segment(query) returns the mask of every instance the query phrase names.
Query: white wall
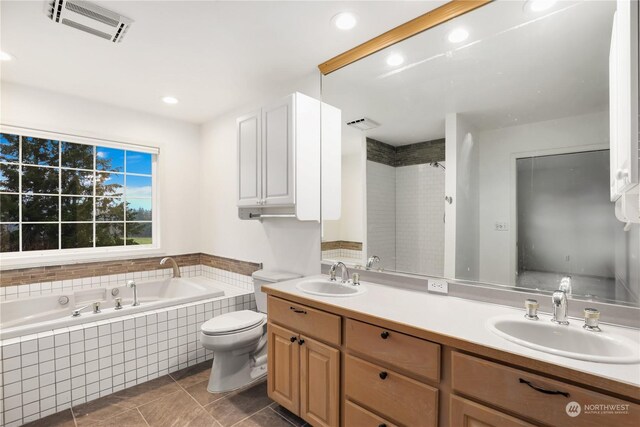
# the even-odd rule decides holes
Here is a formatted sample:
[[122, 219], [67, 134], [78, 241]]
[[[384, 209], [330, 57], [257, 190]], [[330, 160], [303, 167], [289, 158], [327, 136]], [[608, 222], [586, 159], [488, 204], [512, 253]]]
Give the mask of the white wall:
[[[600, 147], [608, 147], [609, 135], [608, 114], [604, 112], [553, 120], [494, 130], [483, 131], [479, 133], [479, 152], [480, 248], [480, 263], [479, 280], [483, 282], [506, 284], [513, 284], [515, 267], [515, 204], [512, 204], [515, 196], [515, 157], [534, 154], [551, 154], [566, 150], [579, 150]], [[495, 231], [495, 222], [507, 222], [509, 231]]]
[[303, 222], [292, 219], [266, 219], [262, 222], [238, 219], [236, 182], [237, 166], [236, 137], [236, 117], [259, 108], [263, 105], [297, 90], [315, 98], [320, 98], [320, 78], [316, 73], [285, 90], [262, 99], [256, 99], [255, 103], [220, 116], [202, 125], [199, 155], [200, 169], [199, 245], [202, 251], [224, 257], [263, 263], [265, 268], [284, 270], [306, 275], [320, 273], [320, 224], [316, 222]]
[[[455, 210], [455, 275], [456, 279], [478, 280], [479, 274], [479, 185], [478, 181], [479, 165], [479, 151], [476, 131], [459, 115], [450, 115], [446, 117], [450, 120], [455, 117], [455, 140], [450, 143], [455, 144], [456, 156], [455, 174], [456, 178], [455, 187], [455, 196], [453, 200], [453, 206]], [[447, 162], [448, 166], [452, 162]]]
[[160, 190], [161, 232], [162, 249], [169, 254], [198, 252], [200, 248], [198, 237], [199, 214], [198, 207], [201, 194], [198, 176], [199, 162], [199, 129], [197, 125], [148, 114], [17, 84], [1, 82], [0, 120], [2, 124], [112, 140], [160, 147], [158, 185]]

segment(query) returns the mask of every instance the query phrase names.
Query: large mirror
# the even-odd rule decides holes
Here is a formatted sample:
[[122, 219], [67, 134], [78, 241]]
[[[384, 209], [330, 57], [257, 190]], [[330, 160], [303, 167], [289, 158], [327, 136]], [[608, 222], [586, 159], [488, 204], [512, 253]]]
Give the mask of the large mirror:
[[551, 7], [541, 10], [524, 1], [495, 1], [322, 77], [322, 100], [342, 109], [342, 208], [340, 217], [323, 221], [322, 259], [364, 267], [372, 255], [380, 258], [371, 268], [543, 291], [557, 290], [562, 283], [576, 297], [638, 305], [640, 293], [640, 225], [618, 222], [610, 195], [609, 62], [613, 18], [617, 7], [614, 1], [539, 2]]

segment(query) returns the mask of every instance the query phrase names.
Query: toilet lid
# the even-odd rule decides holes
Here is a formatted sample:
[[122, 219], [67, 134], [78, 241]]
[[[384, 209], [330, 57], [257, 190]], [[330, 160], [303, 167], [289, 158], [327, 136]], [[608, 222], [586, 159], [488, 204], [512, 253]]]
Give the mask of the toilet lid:
[[202, 325], [201, 330], [204, 334], [211, 335], [217, 335], [247, 329], [264, 322], [265, 314], [247, 310], [242, 310], [224, 314], [213, 318], [209, 320]]

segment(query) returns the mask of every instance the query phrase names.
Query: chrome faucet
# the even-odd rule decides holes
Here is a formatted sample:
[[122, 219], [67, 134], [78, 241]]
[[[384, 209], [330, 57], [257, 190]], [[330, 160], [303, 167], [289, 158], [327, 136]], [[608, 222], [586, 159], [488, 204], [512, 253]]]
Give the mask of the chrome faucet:
[[330, 270], [330, 280], [332, 281], [336, 281], [336, 271], [337, 267], [341, 267], [341, 282], [345, 284], [348, 280], [349, 276], [349, 272], [345, 264], [344, 263], [339, 261], [333, 264]]
[[137, 286], [134, 280], [129, 280], [126, 285], [128, 287], [133, 289], [133, 302], [132, 306], [139, 306], [140, 304], [138, 300], [137, 293]]
[[556, 290], [552, 295], [553, 313], [553, 317], [551, 321], [557, 324], [564, 325], [568, 325], [569, 321], [567, 320], [568, 314], [568, 301], [566, 293], [562, 290]]
[[380, 266], [380, 262], [381, 262], [380, 258], [376, 255], [370, 256], [366, 264], [366, 269], [369, 270], [372, 268], [375, 263], [377, 263], [379, 267], [378, 266], [378, 271], [382, 271], [382, 269]]
[[77, 309], [74, 309], [72, 313], [72, 317], [76, 317], [80, 316], [82, 311], [92, 306], [92, 310], [94, 314], [100, 313], [101, 312], [100, 307], [100, 302], [94, 302], [94, 303], [82, 307]]
[[180, 278], [181, 274], [180, 269], [177, 263], [173, 258], [169, 257], [165, 257], [160, 261], [160, 265], [164, 265], [168, 260], [170, 262], [173, 269], [173, 278]]

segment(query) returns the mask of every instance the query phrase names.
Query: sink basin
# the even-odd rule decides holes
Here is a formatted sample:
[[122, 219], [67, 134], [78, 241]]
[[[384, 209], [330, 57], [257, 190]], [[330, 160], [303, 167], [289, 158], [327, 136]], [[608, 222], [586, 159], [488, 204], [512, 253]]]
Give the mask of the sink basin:
[[494, 317], [488, 320], [486, 325], [489, 330], [501, 337], [520, 345], [544, 352], [575, 359], [595, 362], [619, 364], [640, 362], [640, 337], [636, 336], [634, 340], [607, 330], [606, 324], [601, 332], [591, 332], [583, 329], [581, 323], [575, 320], [568, 326], [553, 324], [547, 316], [535, 321], [510, 315]]
[[295, 286], [303, 292], [313, 295], [335, 297], [346, 297], [359, 295], [365, 292], [366, 288], [361, 284], [357, 286], [352, 285], [350, 282], [346, 284], [342, 284], [339, 282], [334, 282], [327, 279], [314, 279], [300, 282]]

